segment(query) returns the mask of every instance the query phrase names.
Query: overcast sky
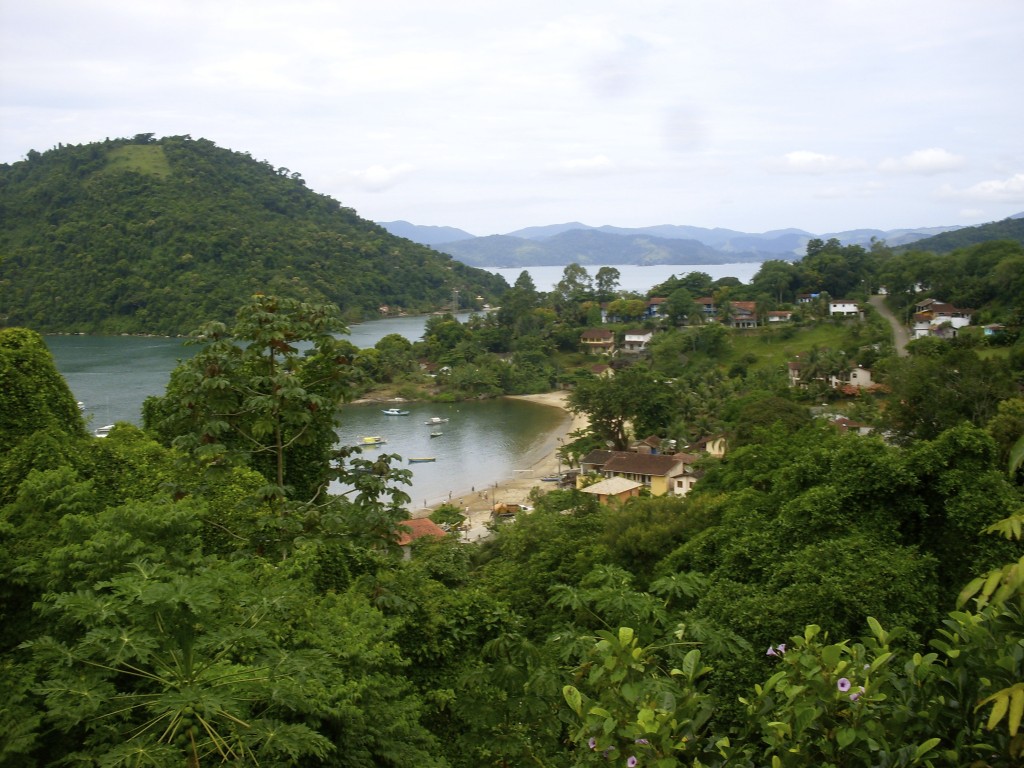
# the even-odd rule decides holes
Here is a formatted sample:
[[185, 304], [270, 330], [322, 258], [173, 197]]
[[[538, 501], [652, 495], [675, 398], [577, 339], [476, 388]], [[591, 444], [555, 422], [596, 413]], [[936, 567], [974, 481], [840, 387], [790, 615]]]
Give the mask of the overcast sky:
[[309, 185], [372, 220], [455, 226], [479, 236], [568, 221], [628, 227], [679, 223], [756, 232], [795, 226], [818, 234], [856, 229], [983, 224], [1024, 210], [1024, 0], [445, 0], [0, 0], [0, 164], [21, 161], [28, 151], [146, 133], [200, 137], [301, 174]]

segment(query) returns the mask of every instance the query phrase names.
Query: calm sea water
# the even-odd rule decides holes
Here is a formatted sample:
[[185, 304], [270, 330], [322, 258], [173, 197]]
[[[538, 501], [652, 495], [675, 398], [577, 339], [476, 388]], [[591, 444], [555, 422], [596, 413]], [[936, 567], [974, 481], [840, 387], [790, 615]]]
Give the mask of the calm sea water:
[[[346, 406], [339, 435], [344, 444], [357, 444], [362, 436], [382, 435], [388, 441], [383, 447], [366, 449], [367, 455], [380, 450], [403, 456], [403, 467], [413, 470], [413, 484], [406, 490], [412, 497], [412, 508], [434, 504], [451, 496], [454, 501], [475, 486], [476, 493], [527, 468], [551, 448], [551, 434], [567, 417], [558, 409], [516, 400], [502, 399], [440, 407], [423, 404], [409, 404], [410, 416], [386, 417], [378, 406]], [[140, 425], [142, 404], [147, 396], [163, 394], [172, 368], [198, 350], [179, 339], [130, 337], [51, 336], [46, 339], [58, 367], [78, 401], [82, 401], [91, 429], [121, 421]], [[715, 279], [732, 275], [746, 284], [759, 269], [761, 264], [730, 264], [726, 265], [665, 265], [645, 267], [618, 265], [621, 289], [642, 292], [674, 275], [681, 276], [693, 271], [704, 271]], [[371, 347], [384, 336], [395, 333], [414, 341], [421, 340], [428, 316], [380, 319], [352, 326], [348, 338], [359, 348]], [[549, 291], [560, 280], [565, 267], [527, 267], [538, 290]], [[439, 428], [443, 435], [430, 438], [431, 428], [423, 423], [433, 415], [451, 419]], [[523, 269], [491, 269], [513, 284]], [[407, 458], [420, 456], [435, 457], [433, 463], [406, 464]], [[598, 266], [587, 266], [588, 272], [595, 276]]]
[[[339, 437], [342, 444], [359, 444], [363, 435], [383, 436], [388, 442], [380, 447], [363, 449], [368, 458], [382, 451], [402, 456], [401, 467], [413, 471], [412, 484], [403, 488], [411, 497], [410, 509], [432, 506], [450, 497], [455, 501], [475, 487], [475, 493], [514, 475], [554, 448], [552, 433], [568, 417], [559, 409], [517, 400], [501, 399], [452, 405], [406, 404], [409, 416], [387, 416], [380, 411], [388, 405], [351, 405], [344, 407]], [[83, 407], [92, 429], [121, 421], [140, 425], [142, 403], [147, 396], [164, 394], [171, 370], [197, 349], [174, 339], [125, 337], [51, 336], [45, 338], [58, 368]], [[421, 336], [424, 318], [398, 318], [356, 326], [361, 331], [359, 346], [369, 346], [388, 333]], [[423, 422], [435, 415], [450, 421], [434, 429]], [[433, 463], [408, 464], [408, 457], [434, 457]], [[444, 433], [438, 437], [430, 437], [432, 431]]]

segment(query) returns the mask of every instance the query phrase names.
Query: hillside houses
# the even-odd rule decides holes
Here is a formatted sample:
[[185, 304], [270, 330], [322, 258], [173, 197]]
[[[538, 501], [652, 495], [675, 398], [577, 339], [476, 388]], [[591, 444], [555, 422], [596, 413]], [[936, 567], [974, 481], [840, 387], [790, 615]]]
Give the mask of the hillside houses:
[[952, 338], [956, 336], [959, 329], [970, 325], [974, 310], [958, 308], [953, 305], [928, 298], [916, 304], [912, 322], [912, 337], [916, 339], [928, 336], [934, 336], [942, 338]]
[[582, 334], [580, 340], [581, 345], [588, 353], [595, 354], [613, 354], [615, 351], [615, 340], [614, 333], [610, 330], [606, 329], [588, 328]]
[[759, 318], [757, 312], [756, 302], [750, 301], [738, 301], [728, 302], [724, 305], [716, 305], [713, 297], [706, 296], [694, 300], [701, 308], [705, 321], [710, 322], [720, 322], [730, 327], [739, 329], [756, 327], [759, 323]]
[[653, 336], [652, 330], [638, 329], [634, 329], [625, 331], [622, 352], [637, 354], [647, 351], [647, 347]]
[[857, 302], [849, 299], [830, 299], [828, 303], [828, 308], [829, 316], [836, 317], [857, 316], [861, 313]]

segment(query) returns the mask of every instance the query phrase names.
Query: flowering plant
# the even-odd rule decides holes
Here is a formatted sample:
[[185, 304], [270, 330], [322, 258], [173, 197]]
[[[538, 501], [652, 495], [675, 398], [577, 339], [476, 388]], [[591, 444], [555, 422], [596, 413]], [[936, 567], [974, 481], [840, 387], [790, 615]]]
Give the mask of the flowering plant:
[[578, 745], [576, 765], [624, 765], [628, 768], [674, 768], [681, 764], [700, 764], [696, 758], [708, 745], [706, 727], [713, 710], [711, 698], [706, 694], [704, 678], [711, 669], [701, 663], [701, 652], [695, 648], [685, 653], [678, 668], [663, 669], [660, 648], [639, 645], [633, 629], [622, 626], [616, 633], [601, 630], [583, 665], [576, 670], [577, 685], [565, 685], [563, 695], [577, 724], [571, 738]]

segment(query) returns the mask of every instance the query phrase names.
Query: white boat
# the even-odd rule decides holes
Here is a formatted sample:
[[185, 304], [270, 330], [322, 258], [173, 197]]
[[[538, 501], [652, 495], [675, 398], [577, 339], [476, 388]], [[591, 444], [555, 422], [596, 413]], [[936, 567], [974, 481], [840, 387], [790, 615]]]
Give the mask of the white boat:
[[450, 420], [449, 419], [434, 416], [430, 418], [424, 423], [427, 425], [436, 425], [446, 423]]
[[95, 437], [103, 438], [107, 437], [115, 425], [111, 424], [97, 428], [94, 432]]
[[439, 431], [433, 431], [429, 434], [431, 438], [439, 437], [443, 435], [443, 432]]
[[394, 415], [398, 416], [403, 415], [408, 415], [410, 411], [406, 410], [402, 410], [395, 408], [391, 408], [387, 409], [383, 409], [382, 412], [387, 415]]
[[360, 444], [363, 445], [372, 446], [385, 444], [388, 441], [382, 436], [365, 436], [360, 438]]

